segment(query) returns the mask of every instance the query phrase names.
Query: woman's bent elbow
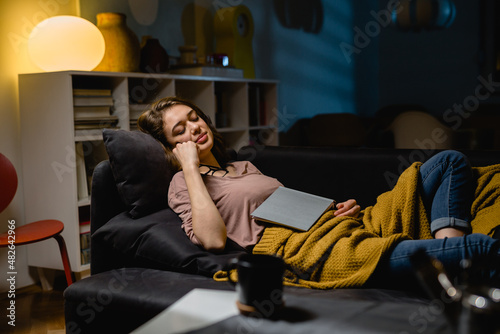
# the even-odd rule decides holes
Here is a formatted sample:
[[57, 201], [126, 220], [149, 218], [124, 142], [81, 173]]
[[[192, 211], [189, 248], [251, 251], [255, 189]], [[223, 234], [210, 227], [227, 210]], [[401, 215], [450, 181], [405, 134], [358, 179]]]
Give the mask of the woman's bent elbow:
[[211, 240], [203, 244], [204, 247], [207, 251], [215, 253], [219, 253], [223, 251], [225, 248], [226, 242], [226, 238], [220, 238], [222, 239], [212, 240]]

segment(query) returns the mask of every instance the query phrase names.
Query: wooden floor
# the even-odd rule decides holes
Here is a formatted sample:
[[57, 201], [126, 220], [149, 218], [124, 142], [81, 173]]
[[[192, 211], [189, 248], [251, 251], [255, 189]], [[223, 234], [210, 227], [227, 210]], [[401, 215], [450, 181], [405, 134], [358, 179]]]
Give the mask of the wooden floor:
[[39, 284], [27, 287], [16, 290], [15, 303], [16, 308], [15, 313], [15, 327], [9, 325], [8, 311], [7, 309], [11, 299], [8, 298], [7, 293], [2, 294], [0, 301], [1, 316], [0, 321], [0, 333], [12, 333], [61, 334], [65, 334], [64, 307], [63, 293], [65, 286], [61, 286], [55, 285], [53, 291], [43, 291]]

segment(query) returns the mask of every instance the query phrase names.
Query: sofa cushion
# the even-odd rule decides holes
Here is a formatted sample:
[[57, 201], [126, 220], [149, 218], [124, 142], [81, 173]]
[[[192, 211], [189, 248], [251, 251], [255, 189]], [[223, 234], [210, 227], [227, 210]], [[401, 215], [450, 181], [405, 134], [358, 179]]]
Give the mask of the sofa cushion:
[[174, 172], [169, 168], [163, 147], [151, 136], [138, 131], [115, 130], [105, 129], [102, 134], [118, 191], [122, 200], [129, 208], [130, 215], [136, 219], [168, 206], [167, 201], [168, 188]]
[[223, 269], [230, 259], [242, 252], [229, 242], [226, 252], [219, 254], [210, 253], [192, 243], [181, 228], [181, 220], [169, 207], [149, 215], [136, 219], [131, 217], [125, 212], [117, 215], [106, 224], [98, 229], [92, 236], [92, 242], [105, 242], [124, 255], [134, 264], [159, 269], [210, 276], [217, 271]]

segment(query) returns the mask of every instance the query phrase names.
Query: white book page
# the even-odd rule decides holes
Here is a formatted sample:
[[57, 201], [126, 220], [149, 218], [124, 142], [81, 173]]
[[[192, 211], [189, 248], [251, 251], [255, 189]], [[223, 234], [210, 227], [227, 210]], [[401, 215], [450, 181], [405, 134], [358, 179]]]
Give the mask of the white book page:
[[237, 294], [233, 291], [227, 291], [204, 289], [194, 289], [180, 299], [158, 315], [131, 333], [140, 334], [155, 334], [159, 333], [166, 334], [180, 333], [205, 327], [228, 318], [239, 314], [236, 304]]

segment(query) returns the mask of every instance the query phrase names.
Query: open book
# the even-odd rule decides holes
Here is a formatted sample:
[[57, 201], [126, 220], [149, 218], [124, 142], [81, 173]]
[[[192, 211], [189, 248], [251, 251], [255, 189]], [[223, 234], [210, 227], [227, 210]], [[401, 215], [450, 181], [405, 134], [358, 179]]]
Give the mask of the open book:
[[292, 189], [284, 187], [279, 187], [255, 210], [250, 215], [257, 220], [289, 227], [302, 231], [306, 231], [327, 211], [335, 207], [336, 203], [333, 199], [323, 197]]

